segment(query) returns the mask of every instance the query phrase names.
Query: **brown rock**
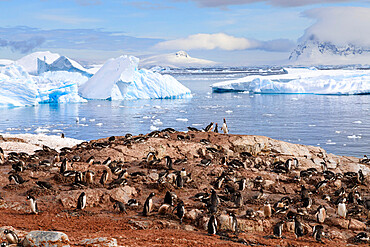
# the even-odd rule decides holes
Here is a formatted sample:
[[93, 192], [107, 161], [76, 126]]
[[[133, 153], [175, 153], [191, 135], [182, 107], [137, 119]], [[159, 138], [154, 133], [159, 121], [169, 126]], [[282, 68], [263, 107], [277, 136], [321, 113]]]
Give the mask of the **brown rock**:
[[80, 242], [79, 245], [83, 246], [94, 247], [116, 247], [117, 245], [117, 240], [114, 238], [98, 237], [100, 238], [89, 239], [85, 239]]
[[354, 230], [359, 230], [357, 231], [364, 230], [366, 229], [366, 224], [358, 220], [354, 219], [350, 219], [349, 225], [349, 229]]
[[110, 190], [108, 193], [112, 199], [126, 203], [127, 203], [128, 200], [135, 196], [136, 196], [137, 192], [135, 188], [133, 187], [127, 186], [123, 186], [125, 187], [120, 187]]
[[349, 225], [349, 222], [351, 221], [341, 218], [329, 218], [328, 221], [333, 225], [339, 227], [343, 229], [348, 229]]

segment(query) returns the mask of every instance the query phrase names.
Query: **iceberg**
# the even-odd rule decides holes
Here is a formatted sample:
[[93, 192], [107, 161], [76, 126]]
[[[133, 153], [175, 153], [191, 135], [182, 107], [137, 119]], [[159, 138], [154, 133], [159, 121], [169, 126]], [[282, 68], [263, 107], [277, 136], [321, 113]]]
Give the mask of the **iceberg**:
[[262, 75], [249, 76], [235, 80], [220, 82], [212, 84], [211, 86], [214, 92], [245, 91], [253, 93], [270, 94], [322, 94], [343, 95], [366, 94], [370, 94], [370, 70], [318, 70], [314, 68], [306, 69], [294, 68], [285, 69], [288, 73], [279, 75], [261, 76]]
[[79, 102], [85, 102], [87, 101], [78, 95], [78, 86], [89, 79], [79, 73], [63, 72], [47, 72], [39, 76], [32, 76], [27, 73], [23, 67], [13, 64], [8, 66], [7, 66], [0, 69], [0, 107], [12, 107], [36, 105], [42, 103], [56, 103]]
[[26, 72], [32, 75], [37, 75], [38, 73], [38, 60], [44, 61], [45, 63], [50, 64], [52, 63], [60, 57], [60, 55], [56, 53], [51, 53], [50, 51], [47, 51], [43, 52], [35, 52], [25, 56], [15, 62], [19, 66], [23, 67]]
[[53, 63], [49, 64], [45, 61], [38, 58], [37, 59], [37, 65], [38, 69], [37, 70], [37, 74], [40, 74], [49, 71], [61, 71], [76, 72], [80, 73], [85, 76], [90, 77], [94, 74], [91, 73], [77, 62], [69, 58], [64, 56], [60, 56], [60, 57], [53, 62]]
[[95, 99], [128, 100], [139, 99], [162, 98], [180, 98], [191, 97], [191, 91], [171, 76], [167, 75], [162, 75], [158, 73], [144, 69], [138, 69], [139, 59], [133, 56], [121, 56], [117, 58], [108, 60], [87, 82], [80, 86], [79, 92], [82, 97], [88, 99]]

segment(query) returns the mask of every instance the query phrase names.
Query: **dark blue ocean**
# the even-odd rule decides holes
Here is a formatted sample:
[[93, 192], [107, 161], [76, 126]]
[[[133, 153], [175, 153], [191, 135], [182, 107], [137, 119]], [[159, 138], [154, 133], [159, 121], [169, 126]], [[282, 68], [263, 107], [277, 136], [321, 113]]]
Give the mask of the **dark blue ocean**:
[[86, 103], [64, 104], [44, 104], [33, 107], [0, 108], [0, 133], [43, 133], [49, 135], [58, 135], [62, 132], [69, 137], [85, 140], [95, 139], [115, 135], [147, 133], [155, 129], [161, 129], [171, 127], [181, 131], [187, 130], [186, 126], [192, 126], [198, 128], [204, 127], [212, 121], [222, 124], [222, 119], [226, 118], [230, 133], [235, 134], [262, 135], [281, 140], [308, 145], [319, 145], [329, 152], [339, 155], [347, 155], [361, 157], [370, 151], [370, 95], [339, 96], [286, 94], [266, 95], [242, 93], [213, 93], [210, 85], [216, 82], [244, 77], [245, 73], [236, 72], [226, 73], [208, 72], [210, 73], [177, 73], [173, 76], [193, 91], [193, 97], [189, 99], [163, 99], [124, 101], [120, 102], [106, 101], [90, 101]]

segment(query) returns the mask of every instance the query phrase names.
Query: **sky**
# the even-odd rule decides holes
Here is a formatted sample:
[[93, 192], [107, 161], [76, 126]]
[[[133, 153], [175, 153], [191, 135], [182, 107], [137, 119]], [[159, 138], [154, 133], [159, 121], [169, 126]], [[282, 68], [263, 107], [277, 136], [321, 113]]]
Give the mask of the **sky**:
[[315, 36], [322, 40], [340, 44], [353, 43], [370, 47], [370, 1], [332, 0], [160, 0], [153, 1], [111, 0], [0, 0], [0, 59], [17, 59], [31, 52], [49, 50], [72, 58], [82, 62], [100, 63], [109, 58], [127, 54], [141, 57], [174, 52], [181, 50], [187, 51], [191, 56], [215, 61], [225, 65], [248, 65], [278, 64], [287, 59], [292, 51], [298, 44]]

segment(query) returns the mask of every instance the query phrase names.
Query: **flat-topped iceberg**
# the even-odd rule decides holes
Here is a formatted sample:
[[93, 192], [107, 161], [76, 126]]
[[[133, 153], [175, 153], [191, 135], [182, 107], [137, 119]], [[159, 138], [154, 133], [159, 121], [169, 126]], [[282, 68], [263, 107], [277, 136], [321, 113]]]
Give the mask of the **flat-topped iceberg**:
[[288, 72], [285, 74], [265, 76], [249, 76], [235, 80], [221, 82], [213, 84], [211, 86], [214, 92], [243, 91], [265, 94], [328, 94], [339, 95], [362, 94], [370, 94], [370, 70], [326, 70], [289, 68], [285, 70]]
[[87, 99], [100, 99], [123, 100], [131, 99], [170, 98], [178, 98], [191, 97], [191, 91], [171, 76], [167, 75], [162, 75], [158, 73], [143, 69], [138, 69], [139, 58], [131, 56], [120, 56], [120, 57], [108, 60], [90, 79], [79, 88], [80, 95]]

